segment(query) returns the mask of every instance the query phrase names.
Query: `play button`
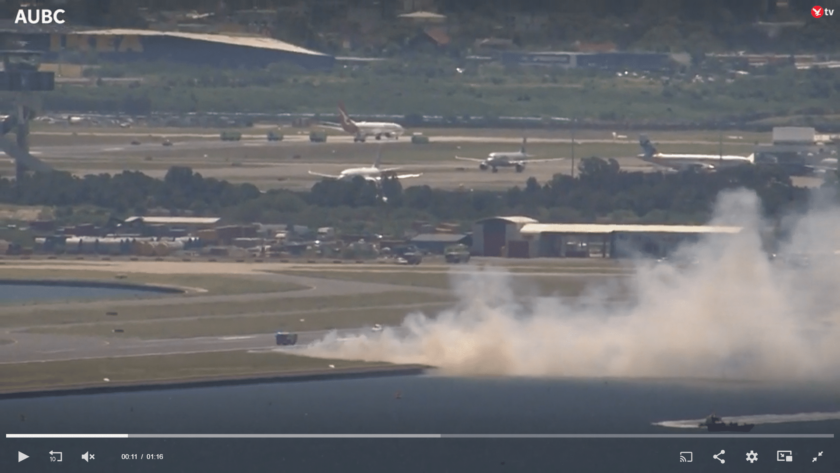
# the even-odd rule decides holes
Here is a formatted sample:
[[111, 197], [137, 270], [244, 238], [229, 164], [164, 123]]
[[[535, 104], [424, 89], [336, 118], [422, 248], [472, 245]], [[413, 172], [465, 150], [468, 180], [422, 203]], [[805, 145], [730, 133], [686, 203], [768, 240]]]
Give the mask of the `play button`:
[[21, 462], [29, 458], [29, 456], [19, 451], [18, 454], [18, 462]]

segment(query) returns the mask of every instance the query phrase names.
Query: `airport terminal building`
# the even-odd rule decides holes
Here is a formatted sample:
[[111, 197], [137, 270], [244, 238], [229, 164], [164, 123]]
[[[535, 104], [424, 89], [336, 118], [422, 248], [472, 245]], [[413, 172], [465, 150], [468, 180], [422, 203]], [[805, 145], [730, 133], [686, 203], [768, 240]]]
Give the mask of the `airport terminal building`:
[[602, 224], [543, 224], [527, 217], [494, 217], [481, 220], [474, 224], [472, 254], [476, 256], [495, 256], [517, 258], [557, 257], [561, 258], [578, 257], [626, 258], [633, 257], [665, 257], [682, 244], [695, 241], [702, 237], [713, 235], [725, 237], [740, 233], [742, 227], [729, 226], [681, 225], [624, 225]]

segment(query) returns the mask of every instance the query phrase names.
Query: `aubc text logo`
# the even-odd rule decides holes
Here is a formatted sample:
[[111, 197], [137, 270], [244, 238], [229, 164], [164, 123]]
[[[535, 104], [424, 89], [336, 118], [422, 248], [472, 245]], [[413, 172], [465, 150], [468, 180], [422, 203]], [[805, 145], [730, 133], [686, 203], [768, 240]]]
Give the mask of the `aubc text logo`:
[[19, 9], [15, 19], [15, 24], [31, 24], [35, 25], [39, 24], [43, 25], [55, 23], [56, 24], [64, 24], [65, 20], [63, 17], [66, 11], [62, 9], [51, 10], [49, 9]]

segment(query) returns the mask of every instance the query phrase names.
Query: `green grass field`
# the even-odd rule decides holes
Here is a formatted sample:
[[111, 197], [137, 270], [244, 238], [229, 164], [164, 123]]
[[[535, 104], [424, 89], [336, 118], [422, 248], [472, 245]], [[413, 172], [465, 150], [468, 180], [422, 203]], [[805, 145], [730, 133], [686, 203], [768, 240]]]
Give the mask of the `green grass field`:
[[[29, 391], [47, 388], [51, 389], [88, 386], [105, 386], [111, 384], [122, 384], [185, 381], [228, 377], [264, 376], [309, 371], [331, 371], [329, 365], [334, 365], [336, 370], [352, 368], [369, 368], [393, 366], [385, 363], [372, 363], [308, 358], [279, 353], [248, 353], [244, 351], [156, 356], [128, 357], [49, 362], [42, 362], [35, 364], [0, 364], [0, 392]], [[38, 413], [30, 412], [20, 414], [36, 417]]]

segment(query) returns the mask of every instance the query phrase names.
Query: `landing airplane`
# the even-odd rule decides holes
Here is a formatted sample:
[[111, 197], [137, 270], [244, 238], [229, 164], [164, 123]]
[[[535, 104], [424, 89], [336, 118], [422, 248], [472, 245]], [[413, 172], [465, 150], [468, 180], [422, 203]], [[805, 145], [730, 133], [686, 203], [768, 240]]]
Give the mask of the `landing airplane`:
[[398, 139], [405, 131], [401, 125], [391, 122], [356, 122], [351, 119], [347, 113], [341, 101], [338, 106], [340, 122], [339, 126], [324, 123], [320, 125], [322, 127], [341, 130], [354, 135], [354, 142], [365, 142], [367, 136], [374, 136], [376, 140], [381, 140], [382, 137]]
[[639, 158], [654, 165], [667, 167], [679, 171], [702, 171], [707, 172], [714, 171], [720, 168], [734, 166], [744, 164], [755, 164], [755, 154], [747, 156], [715, 154], [711, 155], [705, 154], [668, 154], [658, 152], [645, 135], [640, 135], [640, 145], [643, 151]]
[[377, 157], [373, 166], [369, 167], [352, 168], [343, 170], [339, 175], [331, 175], [314, 172], [310, 170], [309, 174], [321, 177], [340, 180], [351, 180], [358, 176], [360, 176], [369, 181], [380, 182], [383, 177], [396, 177], [397, 179], [414, 178], [421, 176], [423, 173], [403, 174], [397, 174], [394, 172], [402, 168], [381, 168], [381, 150], [377, 153]]
[[523, 137], [521, 149], [517, 152], [491, 152], [486, 158], [482, 159], [456, 156], [455, 159], [475, 162], [479, 162], [479, 169], [483, 171], [491, 168], [493, 173], [498, 172], [498, 167], [514, 167], [516, 172], [520, 173], [524, 171], [526, 164], [535, 163], [558, 161], [564, 160], [566, 158], [538, 159], [527, 159], [533, 157], [526, 152], [526, 138]]

